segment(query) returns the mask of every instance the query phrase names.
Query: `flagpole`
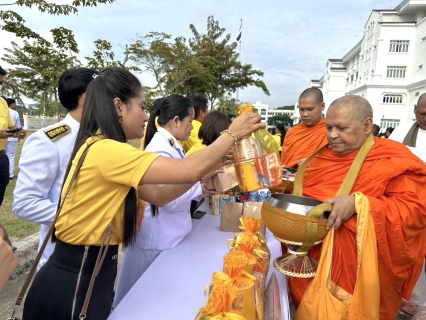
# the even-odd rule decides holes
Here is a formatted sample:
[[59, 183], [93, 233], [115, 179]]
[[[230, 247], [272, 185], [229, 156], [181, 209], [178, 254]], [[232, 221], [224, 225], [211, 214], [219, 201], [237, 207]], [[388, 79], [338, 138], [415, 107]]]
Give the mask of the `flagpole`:
[[[241, 39], [240, 37], [239, 44], [239, 62], [241, 62]], [[236, 100], [235, 102], [237, 105], [238, 103], [239, 89], [237, 87], [236, 94]], [[240, 32], [242, 33], [242, 17], [241, 20], [241, 25], [240, 30], [241, 28]], [[235, 108], [235, 103], [234, 105], [233, 108], [233, 113]]]

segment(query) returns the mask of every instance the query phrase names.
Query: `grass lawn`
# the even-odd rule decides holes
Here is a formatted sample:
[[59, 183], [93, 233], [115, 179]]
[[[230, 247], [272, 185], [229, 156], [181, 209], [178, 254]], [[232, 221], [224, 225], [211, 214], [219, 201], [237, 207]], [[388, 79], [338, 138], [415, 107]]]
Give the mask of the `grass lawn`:
[[[16, 177], [19, 171], [19, 166], [18, 166], [23, 144], [25, 140], [19, 141], [16, 155], [15, 160], [15, 179], [9, 181], [9, 184], [7, 188], [5, 193], [3, 202], [0, 208], [0, 223], [2, 223], [6, 229], [10, 237], [14, 239], [19, 239], [24, 238], [29, 235], [33, 234], [39, 231], [39, 224], [35, 223], [28, 222], [24, 220], [18, 218], [14, 215], [12, 211], [13, 197], [13, 191], [15, 187], [16, 181]], [[139, 140], [133, 140], [128, 143], [139, 149], [140, 145]], [[34, 132], [27, 132], [27, 138], [29, 136]]]

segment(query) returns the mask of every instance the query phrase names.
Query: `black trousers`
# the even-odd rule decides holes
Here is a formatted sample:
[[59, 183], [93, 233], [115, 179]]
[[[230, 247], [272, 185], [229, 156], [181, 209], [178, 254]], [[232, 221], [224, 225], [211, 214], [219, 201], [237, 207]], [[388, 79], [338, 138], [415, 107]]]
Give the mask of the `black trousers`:
[[[38, 272], [32, 284], [25, 301], [23, 312], [23, 320], [38, 320], [79, 319], [79, 315], [84, 301], [100, 247], [90, 247], [83, 269], [79, 284], [77, 289], [77, 282], [82, 262], [85, 247], [67, 244], [57, 239], [56, 246], [54, 252], [47, 262]], [[107, 319], [110, 313], [112, 305], [114, 292], [114, 284], [117, 272], [117, 263], [118, 245], [110, 246], [100, 271], [95, 282], [90, 301], [86, 319], [89, 320], [103, 320]], [[74, 307], [74, 296], [77, 291]], [[74, 316], [72, 317], [73, 309], [74, 309]]]
[[0, 159], [0, 206], [2, 204], [6, 188], [9, 183], [9, 161], [8, 157], [4, 154]]

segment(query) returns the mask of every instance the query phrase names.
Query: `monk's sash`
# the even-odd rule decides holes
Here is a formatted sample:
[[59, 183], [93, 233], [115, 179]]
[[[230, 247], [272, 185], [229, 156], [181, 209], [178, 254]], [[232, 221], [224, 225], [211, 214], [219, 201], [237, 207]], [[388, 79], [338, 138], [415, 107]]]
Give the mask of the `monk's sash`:
[[410, 129], [404, 139], [402, 143], [407, 146], [416, 148], [416, 142], [419, 129], [419, 124], [418, 126], [417, 120]]

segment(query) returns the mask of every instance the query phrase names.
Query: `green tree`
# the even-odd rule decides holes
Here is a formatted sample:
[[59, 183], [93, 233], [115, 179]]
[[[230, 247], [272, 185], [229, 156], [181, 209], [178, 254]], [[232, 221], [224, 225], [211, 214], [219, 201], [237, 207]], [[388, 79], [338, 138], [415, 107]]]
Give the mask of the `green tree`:
[[171, 47], [170, 38], [171, 40], [171, 35], [160, 32], [151, 32], [144, 36], [142, 36], [137, 34], [136, 39], [131, 40], [129, 50], [131, 54], [130, 58], [144, 71], [154, 76], [156, 83], [154, 87], [150, 88], [153, 93], [156, 89], [161, 94], [163, 94], [163, 78], [166, 70], [164, 62], [165, 58], [170, 55]]
[[57, 93], [57, 82], [61, 74], [68, 69], [81, 63], [73, 56], [68, 56], [63, 50], [57, 50], [50, 46], [46, 46], [37, 42], [31, 43], [24, 39], [24, 44], [21, 48], [16, 42], [11, 42], [12, 48], [4, 48], [8, 53], [4, 55], [3, 60], [16, 67], [9, 71], [8, 80], [12, 79], [12, 81], [5, 81], [5, 87], [10, 90], [14, 90], [14, 96], [22, 102], [22, 96], [37, 100], [43, 103], [43, 113], [46, 114], [49, 109], [49, 98], [54, 101], [56, 109], [56, 114], [60, 114], [60, 105]]
[[290, 105], [288, 106], [284, 106], [276, 108], [278, 110], [294, 110], [294, 105]]
[[97, 39], [99, 40], [94, 41], [95, 49], [92, 57], [84, 57], [88, 61], [87, 66], [96, 70], [100, 70], [108, 66], [116, 66], [120, 67], [125, 68], [132, 71], [140, 71], [140, 69], [135, 66], [125, 66], [129, 61], [129, 54], [130, 54], [127, 44], [125, 47], [124, 57], [123, 61], [114, 60], [116, 54], [112, 50], [112, 44], [106, 40]]
[[[51, 47], [55, 44], [59, 49], [69, 50], [74, 53], [78, 53], [78, 48], [72, 31], [63, 27], [54, 28], [50, 30], [53, 38], [53, 44], [44, 38], [42, 36], [25, 25], [25, 19], [14, 10], [4, 10], [0, 11], [1, 30], [13, 33], [19, 38], [28, 39], [32, 39], [36, 41], [42, 46]], [[12, 4], [22, 7], [34, 8], [41, 12], [56, 15], [63, 15], [78, 14], [78, 7], [92, 7], [98, 4], [112, 3], [116, 0], [73, 0], [71, 5], [63, 4], [50, 3], [44, 0], [17, 0]]]
[[136, 39], [132, 40], [129, 47], [130, 57], [142, 70], [154, 76], [156, 83], [151, 89], [151, 94], [159, 96], [163, 96], [181, 91], [186, 92], [185, 84], [190, 80], [197, 77], [209, 77], [200, 62], [199, 58], [195, 56], [187, 45], [185, 37], [177, 37], [173, 39], [171, 35], [160, 32], [151, 32], [144, 36], [137, 35]]
[[283, 114], [285, 115], [278, 115], [270, 117], [268, 117], [268, 125], [274, 126], [278, 124], [279, 123], [288, 123], [288, 124], [292, 123], [292, 122], [291, 118], [287, 115]]
[[222, 112], [226, 114], [234, 114], [236, 117], [238, 114], [238, 108], [239, 106], [244, 104], [244, 102], [240, 101], [236, 101], [236, 100], [231, 94], [227, 94], [227, 95], [219, 97], [216, 104], [215, 103], [214, 109], [215, 109]]
[[231, 34], [225, 34], [225, 29], [220, 27], [218, 21], [215, 21], [213, 15], [207, 19], [207, 34], [200, 34], [191, 23], [190, 28], [193, 36], [188, 40], [181, 36], [174, 39], [172, 35], [160, 32], [151, 32], [144, 36], [138, 35], [129, 45], [130, 57], [142, 70], [153, 75], [156, 82], [151, 91], [159, 97], [173, 93], [192, 93], [196, 91], [208, 98], [212, 106], [220, 97], [224, 97], [240, 88], [254, 85], [262, 89], [265, 94], [269, 95], [269, 91], [263, 81], [258, 78], [263, 77], [263, 72], [253, 69], [250, 64], [241, 64], [236, 49], [237, 44], [231, 41]]
[[239, 56], [236, 52], [237, 43], [231, 40], [231, 34], [225, 34], [226, 29], [219, 26], [219, 22], [215, 20], [213, 16], [209, 16], [207, 20], [207, 34], [200, 34], [193, 24], [189, 25], [193, 36], [189, 39], [189, 45], [193, 53], [198, 59], [208, 77], [204, 76], [194, 77], [185, 82], [185, 86], [192, 90], [197, 90], [208, 98], [212, 106], [218, 98], [234, 92], [238, 89], [250, 86], [255, 86], [259, 88], [268, 96], [269, 92], [264, 82], [258, 78], [264, 75], [262, 71], [253, 69], [251, 64], [242, 64], [239, 60]]

